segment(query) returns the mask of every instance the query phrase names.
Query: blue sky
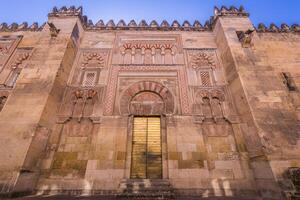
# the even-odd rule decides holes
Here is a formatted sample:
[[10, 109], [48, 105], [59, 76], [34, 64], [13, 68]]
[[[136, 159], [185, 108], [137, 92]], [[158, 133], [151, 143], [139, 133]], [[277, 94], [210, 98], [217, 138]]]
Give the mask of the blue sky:
[[127, 24], [132, 19], [139, 21], [143, 18], [148, 22], [154, 19], [160, 22], [165, 19], [171, 22], [175, 19], [182, 23], [185, 19], [192, 22], [196, 19], [203, 23], [213, 15], [213, 7], [222, 5], [229, 6], [233, 5], [238, 7], [242, 4], [250, 14], [250, 17], [254, 25], [262, 22], [268, 25], [272, 22], [278, 25], [284, 22], [290, 25], [294, 23], [300, 24], [300, 0], [0, 0], [1, 9], [0, 14], [0, 23], [5, 22], [9, 24], [13, 22], [21, 23], [25, 21], [29, 23], [35, 22], [44, 23], [47, 19], [47, 13], [55, 6], [59, 7], [64, 5], [68, 6], [72, 5], [79, 6], [83, 6], [84, 12], [94, 23], [102, 18], [106, 23], [110, 19], [117, 21], [123, 18]]

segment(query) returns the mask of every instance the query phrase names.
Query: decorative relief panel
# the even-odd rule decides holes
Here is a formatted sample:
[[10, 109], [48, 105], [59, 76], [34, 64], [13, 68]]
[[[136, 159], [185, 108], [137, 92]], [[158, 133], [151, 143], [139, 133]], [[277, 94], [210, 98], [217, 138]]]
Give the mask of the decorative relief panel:
[[193, 97], [194, 101], [193, 108], [193, 114], [196, 115], [196, 121], [199, 122], [217, 122], [226, 120], [227, 121], [233, 122], [237, 119], [235, 115], [229, 99], [228, 94], [225, 87], [216, 87], [207, 89], [200, 87], [196, 87], [194, 88], [193, 89]]
[[216, 66], [216, 61], [215, 52], [210, 50], [189, 50], [188, 53], [189, 66], [195, 69], [204, 68], [215, 68]]
[[77, 59], [77, 60], [74, 65], [74, 70], [71, 83], [73, 85], [75, 85], [87, 87], [92, 87], [100, 84], [100, 77], [103, 77], [103, 71], [107, 71], [107, 70], [109, 51], [108, 49], [82, 49], [79, 53]]
[[21, 71], [28, 63], [27, 61], [30, 56], [32, 49], [30, 48], [19, 48], [21, 49], [17, 49], [6, 64], [2, 69], [0, 73], [0, 84], [2, 88], [11, 88], [14, 86]]
[[180, 37], [176, 35], [167, 36], [161, 35], [150, 35], [152, 36], [144, 35], [141, 36], [137, 35], [121, 35], [123, 36], [118, 36], [116, 44], [115, 52], [115, 56], [113, 64], [123, 64], [127, 65], [131, 64], [136, 65], [166, 65], [183, 64], [182, 55], [181, 57], [178, 55], [182, 54], [182, 49], [180, 43]]
[[218, 70], [217, 65], [217, 58], [216, 54], [215, 49], [187, 49], [188, 68], [188, 72], [190, 85], [200, 86], [205, 87], [211, 87], [215, 84], [216, 80], [214, 75], [216, 70]]
[[119, 109], [121, 114], [126, 115], [130, 114], [139, 115], [154, 115], [169, 114], [173, 114], [175, 110], [175, 106], [174, 97], [168, 88], [162, 84], [158, 82], [150, 81], [141, 81], [133, 84], [128, 87], [122, 94], [120, 101]]
[[[178, 81], [179, 101], [179, 109], [183, 114], [187, 114], [191, 112], [189, 103], [186, 73], [184, 67], [184, 56], [182, 47], [181, 36], [179, 35], [148, 35], [144, 34], [140, 35], [132, 34], [123, 34], [121, 35], [117, 35], [112, 60], [112, 66], [106, 92], [104, 106], [104, 115], [113, 115], [116, 102], [116, 95], [118, 86], [119, 74], [129, 72], [142, 73], [146, 72], [159, 74], [165, 72], [175, 73], [175, 78], [176, 76]], [[151, 76], [155, 78], [155, 75]]]
[[188, 95], [187, 81], [184, 69], [182, 66], [171, 66], [167, 67], [163, 66], [113, 66], [112, 69], [110, 78], [107, 86], [104, 104], [104, 115], [113, 115], [116, 96], [118, 84], [119, 73], [124, 72], [133, 72], [138, 73], [145, 72], [154, 73], [171, 72], [175, 72], [177, 75], [179, 95], [179, 102], [181, 109], [182, 114], [187, 114], [191, 112], [190, 107]]
[[12, 45], [13, 41], [11, 40], [2, 40], [0, 44], [0, 55], [2, 56], [6, 54], [8, 54], [9, 50]]
[[4, 66], [7, 62], [9, 58], [15, 49], [17, 45], [20, 40], [21, 37], [15, 36], [9, 36], [5, 37], [4, 36], [0, 37], [0, 70], [2, 70]]
[[[7, 42], [7, 46], [5, 48], [2, 42], [2, 47], [6, 49], [1, 52], [4, 54], [0, 54], [0, 66], [2, 61], [2, 64], [5, 59], [3, 58], [6, 56], [11, 58], [6, 61], [5, 60], [5, 65], [1, 66], [0, 77], [0, 111], [2, 110], [13, 87], [15, 85], [19, 75], [21, 71], [28, 63], [27, 61], [30, 56], [32, 49], [30, 48], [23, 48], [17, 49], [13, 54], [14, 46], [16, 42], [17, 41], [9, 40], [5, 42]], [[0, 39], [0, 44], [1, 42], [1, 37]]]
[[89, 118], [94, 122], [98, 120], [96, 116], [98, 116], [97, 113], [96, 109], [100, 108], [101, 106], [104, 87], [96, 87], [88, 89], [87, 88], [79, 87], [67, 87], [66, 90], [60, 110], [58, 115], [59, 117], [59, 122], [62, 123], [71, 118], [75, 118], [79, 120], [79, 121], [83, 118]]

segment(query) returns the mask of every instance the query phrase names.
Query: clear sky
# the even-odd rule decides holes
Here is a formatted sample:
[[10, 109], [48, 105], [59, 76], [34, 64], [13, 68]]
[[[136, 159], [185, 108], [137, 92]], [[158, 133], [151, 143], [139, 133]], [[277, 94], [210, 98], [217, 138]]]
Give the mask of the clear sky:
[[60, 7], [64, 5], [69, 6], [73, 5], [78, 6], [83, 6], [84, 14], [95, 22], [102, 18], [106, 22], [110, 19], [117, 21], [123, 18], [127, 24], [132, 19], [139, 21], [144, 18], [148, 23], [154, 19], [160, 22], [165, 18], [170, 23], [175, 19], [181, 23], [185, 20], [192, 22], [197, 19], [203, 24], [209, 17], [213, 15], [213, 7], [222, 5], [229, 6], [233, 5], [238, 7], [242, 4], [250, 14], [250, 17], [254, 25], [262, 22], [268, 25], [272, 22], [278, 25], [284, 22], [290, 25], [294, 23], [300, 24], [300, 0], [0, 0], [0, 23], [5, 22], [9, 24], [13, 22], [21, 23], [26, 21], [30, 24], [34, 22], [44, 23], [47, 19], [47, 13], [55, 6]]

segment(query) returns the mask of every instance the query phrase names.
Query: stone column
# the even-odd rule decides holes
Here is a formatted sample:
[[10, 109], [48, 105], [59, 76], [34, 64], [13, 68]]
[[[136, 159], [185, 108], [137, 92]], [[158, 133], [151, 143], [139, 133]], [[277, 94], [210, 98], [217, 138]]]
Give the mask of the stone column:
[[[31, 38], [37, 42], [29, 59], [29, 65], [23, 69], [6, 103], [5, 107], [2, 111], [0, 117], [0, 194], [25, 193], [32, 192], [35, 188], [36, 183], [39, 175], [39, 159], [45, 149], [49, 135], [56, 120], [56, 116], [77, 49], [77, 43], [82, 29], [80, 19], [82, 10], [72, 8], [58, 11], [55, 9], [49, 15], [49, 22], [38, 35], [38, 38]], [[26, 38], [26, 31], [24, 35]]]
[[[249, 44], [251, 41], [251, 33], [254, 28], [249, 18], [248, 19], [249, 14], [244, 11], [243, 8], [238, 9], [222, 7], [220, 10], [215, 7], [215, 15], [213, 21], [213, 30], [216, 37], [216, 41], [221, 57], [224, 68], [225, 76], [232, 94], [234, 103], [238, 113], [241, 117], [242, 122], [240, 126], [246, 141], [249, 163], [253, 173], [253, 181], [256, 186], [258, 194], [265, 198], [280, 199], [280, 190], [276, 182], [266, 155], [264, 151], [261, 139], [259, 135], [259, 128], [255, 120], [252, 108], [249, 101], [250, 97], [250, 90], [254, 89], [250, 74], [255, 64], [251, 62]], [[241, 33], [249, 33], [247, 40], [239, 37]], [[259, 90], [259, 87], [255, 87], [255, 90]]]

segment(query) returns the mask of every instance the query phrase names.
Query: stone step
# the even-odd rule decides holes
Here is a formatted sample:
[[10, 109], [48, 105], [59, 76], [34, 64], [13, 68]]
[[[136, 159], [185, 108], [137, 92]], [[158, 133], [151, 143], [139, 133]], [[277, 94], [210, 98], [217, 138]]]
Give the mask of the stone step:
[[116, 199], [119, 200], [171, 200], [175, 199], [175, 196], [173, 195], [163, 195], [155, 194], [151, 195], [137, 194], [125, 195], [125, 194], [123, 195], [117, 195]]
[[122, 193], [133, 194], [143, 193], [144, 194], [173, 194], [174, 192], [175, 191], [171, 188], [167, 188], [163, 189], [159, 188], [148, 188], [146, 189], [126, 189], [122, 190]]
[[158, 200], [160, 199], [162, 200], [166, 200], [175, 199], [175, 195], [174, 190], [168, 180], [162, 179], [126, 179], [121, 181], [119, 190], [121, 194], [117, 195], [117, 199], [129, 199], [150, 200], [154, 199]]

